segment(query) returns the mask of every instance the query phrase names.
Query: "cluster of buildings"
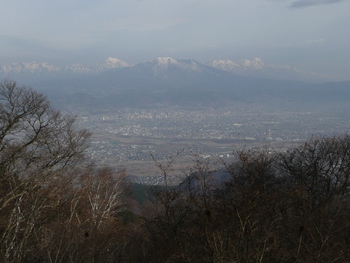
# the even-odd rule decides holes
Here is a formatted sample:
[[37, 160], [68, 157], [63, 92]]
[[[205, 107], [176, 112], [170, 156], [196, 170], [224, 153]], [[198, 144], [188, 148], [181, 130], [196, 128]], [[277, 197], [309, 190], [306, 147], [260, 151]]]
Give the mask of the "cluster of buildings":
[[[121, 164], [132, 161], [149, 161], [153, 158], [163, 159], [173, 154], [181, 148], [189, 152], [195, 148], [204, 156], [228, 157], [233, 145], [255, 142], [260, 144], [302, 141], [314, 135], [328, 136], [346, 130], [349, 122], [346, 118], [328, 116], [323, 112], [307, 112], [287, 110], [281, 111], [276, 109], [259, 107], [256, 103], [250, 107], [245, 104], [222, 108], [182, 108], [176, 107], [141, 109], [132, 108], [91, 113], [87, 113], [81, 117], [81, 125], [101, 135], [93, 138], [90, 153], [93, 159], [102, 164], [110, 165]], [[139, 138], [134, 142], [123, 142], [123, 138]], [[211, 147], [210, 144], [202, 144], [203, 141], [212, 141], [216, 144]], [[222, 148], [216, 145], [222, 143]], [[157, 145], [157, 140], [162, 143]]]

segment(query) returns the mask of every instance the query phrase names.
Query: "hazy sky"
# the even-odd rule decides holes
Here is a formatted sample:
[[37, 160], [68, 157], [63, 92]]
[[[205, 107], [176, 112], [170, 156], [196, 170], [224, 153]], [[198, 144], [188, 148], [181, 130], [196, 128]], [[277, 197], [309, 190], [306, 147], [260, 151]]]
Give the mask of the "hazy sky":
[[97, 0], [0, 0], [0, 63], [38, 61], [44, 61], [60, 66], [75, 63], [96, 63], [104, 61], [109, 56], [118, 58], [132, 64], [152, 59], [161, 56], [170, 56], [176, 58], [192, 58], [204, 63], [216, 59], [230, 59], [234, 61], [259, 57], [269, 64], [288, 64], [308, 71], [335, 76], [339, 79], [350, 79], [350, 0]]

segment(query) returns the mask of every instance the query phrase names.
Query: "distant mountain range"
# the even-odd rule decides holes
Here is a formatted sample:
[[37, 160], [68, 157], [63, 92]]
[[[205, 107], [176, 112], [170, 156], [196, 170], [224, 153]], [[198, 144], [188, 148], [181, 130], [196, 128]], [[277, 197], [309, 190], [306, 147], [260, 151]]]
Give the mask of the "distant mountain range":
[[276, 79], [307, 81], [318, 81], [318, 82], [327, 80], [326, 77], [313, 73], [308, 73], [291, 66], [287, 65], [278, 65], [266, 64], [262, 59], [258, 58], [254, 58], [253, 60], [243, 60], [236, 62], [227, 59], [225, 60], [215, 60], [207, 64], [213, 67], [242, 76], [255, 77], [261, 78]]
[[59, 69], [47, 63], [17, 63], [1, 66], [1, 78], [8, 77], [15, 80], [21, 84], [30, 85], [48, 95], [51, 101], [60, 108], [77, 107], [87, 109], [102, 109], [120, 107], [149, 107], [175, 105], [190, 107], [195, 105], [200, 106], [219, 106], [231, 104], [236, 102], [253, 103], [272, 103], [299, 105], [334, 105], [350, 102], [350, 82], [340, 82], [324, 83], [310, 82], [312, 75], [305, 75], [292, 67], [267, 65], [259, 58], [237, 62], [226, 60], [217, 60], [206, 64], [190, 59], [185, 60], [162, 57], [134, 65], [129, 65], [125, 62], [114, 58], [108, 58], [105, 62], [95, 65], [85, 65], [77, 64]]
[[4, 64], [0, 64], [0, 78], [9, 78], [20, 79], [24, 81], [27, 79], [30, 80], [45, 80], [63, 76], [86, 75], [92, 75], [97, 74], [111, 69], [127, 67], [130, 66], [125, 62], [115, 58], [109, 57], [104, 62], [97, 64], [83, 65], [85, 64], [75, 64], [59, 68], [46, 62], [36, 62], [34, 61], [30, 62], [16, 63]]
[[[86, 65], [82, 64], [75, 64], [59, 68], [46, 62], [26, 62], [20, 63], [0, 64], [0, 78], [10, 78], [24, 80], [46, 80], [63, 76], [94, 75], [99, 74], [114, 69], [120, 69], [128, 67], [134, 70], [148, 66], [150, 70], [155, 70], [155, 74], [159, 74], [169, 67], [181, 67], [185, 70], [196, 71], [194, 67], [203, 68], [204, 65], [224, 71], [240, 76], [254, 77], [271, 79], [309, 81], [318, 82], [325, 81], [324, 77], [315, 74], [304, 72], [288, 65], [274, 65], [266, 64], [261, 58], [255, 58], [252, 60], [243, 60], [236, 62], [228, 59], [222, 60], [216, 60], [203, 64], [193, 60], [179, 60], [168, 57], [163, 57], [134, 65], [130, 65], [123, 61], [116, 58], [109, 57], [103, 63]], [[192, 64], [184, 63], [186, 61], [192, 61]]]

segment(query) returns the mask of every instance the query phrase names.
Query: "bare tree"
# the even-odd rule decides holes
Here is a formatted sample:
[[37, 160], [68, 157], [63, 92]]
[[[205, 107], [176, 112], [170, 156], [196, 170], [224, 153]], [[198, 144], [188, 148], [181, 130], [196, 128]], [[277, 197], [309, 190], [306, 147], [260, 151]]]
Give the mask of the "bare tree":
[[130, 229], [124, 225], [119, 216], [120, 212], [124, 211], [125, 205], [124, 193], [127, 186], [124, 179], [125, 173], [122, 171], [116, 173], [111, 170], [105, 168], [97, 170], [93, 167], [89, 168], [76, 176], [74, 183], [64, 180], [59, 181], [61, 187], [50, 189], [50, 193], [53, 193], [54, 197], [52, 201], [58, 200], [59, 204], [52, 202], [51, 211], [45, 213], [51, 217], [37, 231], [37, 237], [38, 249], [41, 253], [42, 260], [50, 262], [115, 262], [115, 259], [125, 257], [126, 243], [129, 243], [128, 238], [124, 233], [130, 234]]
[[15, 81], [6, 80], [0, 83], [0, 211], [1, 215], [0, 238], [0, 252], [2, 261], [21, 261], [35, 226], [45, 203], [45, 198], [39, 195], [39, 190], [47, 185], [49, 180], [54, 180], [57, 175], [62, 175], [66, 168], [72, 169], [82, 160], [84, 151], [87, 149], [90, 133], [86, 130], [77, 129], [75, 117], [64, 115], [51, 107], [49, 102], [45, 96], [29, 88], [17, 86]]
[[99, 229], [103, 221], [109, 218], [116, 216], [117, 214], [125, 209], [125, 202], [124, 195], [126, 188], [125, 175], [124, 170], [116, 174], [111, 170], [107, 169], [102, 169], [96, 174], [92, 172], [81, 176], [82, 191], [84, 192], [84, 196], [89, 212], [91, 227]]
[[186, 184], [182, 184], [178, 187], [165, 187], [156, 192], [152, 207], [148, 208], [148, 212], [153, 208], [152, 213], [145, 214], [144, 223], [149, 245], [146, 262], [348, 262], [350, 257], [348, 250], [350, 242], [350, 206], [349, 199], [350, 135], [329, 138], [312, 138], [299, 147], [294, 147], [283, 153], [271, 153], [266, 149], [255, 149], [236, 151], [233, 163], [225, 165], [231, 176], [231, 180], [221, 185], [212, 185], [210, 178], [210, 167], [204, 162], [197, 162], [192, 171], [198, 176], [190, 177]]
[[279, 156], [278, 168], [289, 183], [290, 191], [289, 209], [284, 212], [284, 218], [285, 224], [282, 226], [284, 238], [290, 245], [294, 246], [293, 261], [314, 262], [320, 261], [335, 262], [348, 262], [350, 256], [348, 249], [350, 242], [350, 223], [349, 219], [350, 205], [350, 136], [347, 135], [324, 138], [312, 138], [299, 147], [291, 149]]

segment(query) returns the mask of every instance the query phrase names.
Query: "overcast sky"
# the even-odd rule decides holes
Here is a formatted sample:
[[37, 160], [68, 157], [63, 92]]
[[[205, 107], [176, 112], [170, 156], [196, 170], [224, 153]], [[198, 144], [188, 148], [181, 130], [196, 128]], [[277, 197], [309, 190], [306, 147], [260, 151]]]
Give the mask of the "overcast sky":
[[261, 58], [268, 64], [288, 64], [308, 71], [333, 76], [340, 80], [350, 79], [350, 0], [97, 0], [0, 0], [0, 63], [39, 61], [44, 61], [59, 66], [75, 63], [100, 63], [110, 56], [118, 58], [132, 64], [163, 56], [169, 56], [175, 58], [193, 58], [203, 63], [216, 59], [229, 59], [233, 60]]

